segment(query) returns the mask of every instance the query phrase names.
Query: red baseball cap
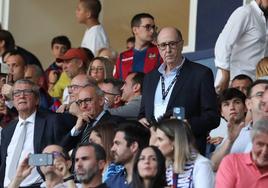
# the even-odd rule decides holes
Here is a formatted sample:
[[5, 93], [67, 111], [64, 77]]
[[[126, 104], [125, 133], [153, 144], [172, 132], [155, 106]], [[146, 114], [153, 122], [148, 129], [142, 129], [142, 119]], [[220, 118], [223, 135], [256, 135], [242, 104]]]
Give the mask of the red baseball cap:
[[56, 61], [59, 62], [60, 62], [73, 59], [76, 58], [81, 59], [85, 64], [88, 60], [85, 50], [81, 48], [72, 48], [68, 50], [61, 58], [57, 58]]

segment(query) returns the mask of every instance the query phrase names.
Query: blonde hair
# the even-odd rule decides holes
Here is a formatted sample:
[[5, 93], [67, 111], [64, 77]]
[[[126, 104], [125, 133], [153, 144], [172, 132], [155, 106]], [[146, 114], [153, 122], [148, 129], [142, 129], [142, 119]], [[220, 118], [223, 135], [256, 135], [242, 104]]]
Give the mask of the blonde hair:
[[268, 76], [268, 57], [265, 57], [261, 59], [258, 63], [256, 67], [256, 78], [258, 79], [262, 77]]
[[90, 75], [91, 67], [92, 65], [95, 60], [98, 60], [102, 62], [104, 66], [104, 79], [109, 78], [113, 78], [113, 73], [114, 65], [108, 58], [104, 57], [96, 57], [92, 59], [90, 63], [87, 71], [87, 75], [89, 75], [90, 77], [91, 73]]
[[187, 161], [195, 160], [194, 159], [192, 153], [193, 151], [197, 152], [194, 146], [194, 138], [191, 131], [190, 126], [189, 124], [181, 120], [175, 119], [164, 119], [166, 120], [161, 120], [157, 126], [160, 130], [164, 132], [168, 138], [174, 142], [174, 170], [176, 173], [180, 173], [184, 171], [184, 167]]

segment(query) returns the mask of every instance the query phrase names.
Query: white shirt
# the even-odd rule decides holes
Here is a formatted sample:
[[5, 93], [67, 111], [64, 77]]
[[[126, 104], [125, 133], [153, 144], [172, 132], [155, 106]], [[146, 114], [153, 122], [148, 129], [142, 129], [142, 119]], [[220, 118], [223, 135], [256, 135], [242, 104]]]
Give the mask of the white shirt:
[[[266, 20], [263, 11], [260, 9], [255, 0], [253, 0], [250, 4], [240, 7], [235, 10], [230, 17], [218, 39], [216, 43], [215, 50], [215, 66], [226, 70], [230, 70], [230, 77], [231, 81], [236, 75], [245, 74], [249, 76], [253, 79], [255, 79], [255, 72], [256, 66], [260, 59], [268, 55], [268, 29]], [[221, 76], [218, 71], [216, 78], [215, 85], [216, 85]]]
[[[176, 82], [173, 84], [168, 93], [164, 101], [162, 98], [162, 89], [161, 78], [160, 76], [159, 81], [156, 90], [154, 100], [154, 116], [156, 120], [165, 114], [168, 103], [173, 89]], [[177, 71], [177, 70], [183, 66], [185, 59], [186, 58], [183, 58], [182, 63], [178, 66], [173, 69], [167, 74], [165, 73], [166, 65], [165, 63], [161, 64], [158, 70], [164, 77], [165, 89], [165, 92], [169, 86], [174, 78], [175, 78]]]
[[109, 41], [106, 33], [102, 25], [95, 25], [86, 30], [81, 44], [81, 47], [84, 47], [89, 49], [93, 52], [94, 56], [96, 56], [99, 49], [104, 48], [109, 48]]
[[[20, 126], [24, 121], [27, 121], [27, 129], [25, 141], [23, 146], [23, 150], [20, 157], [19, 164], [24, 159], [25, 159], [28, 154], [33, 153], [34, 153], [34, 142], [33, 144], [34, 136], [34, 128], [35, 122], [36, 112], [35, 112], [25, 120], [19, 117], [19, 120], [17, 124], [13, 135], [10, 143], [7, 149], [6, 167], [5, 171], [4, 186], [7, 187], [11, 180], [10, 180], [8, 176], [10, 168], [9, 167], [13, 164], [10, 164], [12, 159], [13, 154], [14, 155], [18, 155], [15, 150], [17, 144], [19, 139], [19, 136], [24, 127]], [[42, 181], [40, 176], [36, 169], [37, 168], [34, 168], [31, 173], [20, 185], [21, 186], [28, 186], [34, 183], [37, 183]]]

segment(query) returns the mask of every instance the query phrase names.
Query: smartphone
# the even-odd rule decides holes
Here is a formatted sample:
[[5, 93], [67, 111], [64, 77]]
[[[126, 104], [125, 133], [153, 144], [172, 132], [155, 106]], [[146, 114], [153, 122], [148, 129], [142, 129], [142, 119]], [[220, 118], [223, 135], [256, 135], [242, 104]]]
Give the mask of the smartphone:
[[29, 155], [29, 159], [28, 164], [32, 166], [49, 166], [53, 165], [53, 154], [43, 153], [45, 154], [31, 154]]
[[173, 110], [173, 116], [177, 119], [184, 120], [185, 118], [185, 108], [183, 107], [174, 107]]

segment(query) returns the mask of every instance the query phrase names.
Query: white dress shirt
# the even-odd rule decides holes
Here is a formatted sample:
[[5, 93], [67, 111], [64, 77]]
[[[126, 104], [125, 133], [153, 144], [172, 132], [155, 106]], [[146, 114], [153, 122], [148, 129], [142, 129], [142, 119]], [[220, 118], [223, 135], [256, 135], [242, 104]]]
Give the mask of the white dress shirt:
[[[20, 164], [22, 160], [26, 158], [28, 154], [33, 153], [34, 153], [34, 147], [33, 143], [34, 137], [34, 128], [35, 122], [36, 112], [35, 112], [25, 120], [19, 117], [19, 120], [17, 124], [13, 135], [10, 143], [7, 149], [6, 168], [5, 170], [4, 187], [7, 187], [11, 180], [10, 180], [8, 176], [10, 168], [9, 167], [14, 164], [10, 164], [12, 159], [13, 155], [18, 155], [15, 150], [17, 144], [19, 140], [19, 136], [23, 128], [20, 125], [25, 121], [27, 121], [27, 129], [26, 136], [22, 152], [20, 157], [19, 164]], [[20, 185], [21, 186], [28, 186], [35, 183], [41, 182], [42, 180], [39, 174], [36, 169], [37, 168], [34, 168], [31, 173]]]
[[[268, 55], [268, 31], [267, 22], [263, 12], [257, 4], [255, 0], [253, 0], [250, 4], [237, 8], [232, 14], [229, 19], [219, 37], [216, 43], [215, 50], [215, 66], [226, 70], [230, 70], [230, 77], [231, 81], [236, 75], [245, 74], [249, 76], [253, 79], [255, 79], [255, 72], [256, 66], [260, 59]], [[216, 87], [221, 76], [218, 71], [215, 83]]]
[[[162, 89], [161, 78], [160, 76], [159, 81], [156, 90], [154, 100], [154, 116], [156, 120], [165, 114], [168, 103], [173, 89], [176, 82], [173, 84], [164, 100], [162, 98]], [[183, 58], [182, 63], [178, 66], [173, 69], [167, 74], [165, 73], [166, 65], [165, 63], [161, 64], [159, 68], [158, 69], [159, 72], [164, 76], [165, 90], [166, 91], [172, 81], [176, 76], [177, 72], [178, 69], [181, 68], [185, 60], [185, 58]]]

